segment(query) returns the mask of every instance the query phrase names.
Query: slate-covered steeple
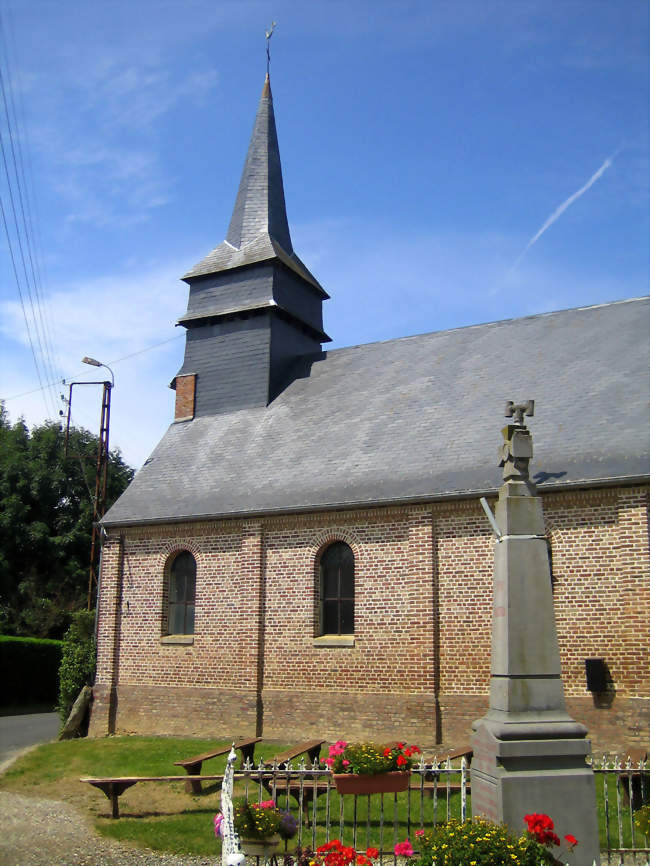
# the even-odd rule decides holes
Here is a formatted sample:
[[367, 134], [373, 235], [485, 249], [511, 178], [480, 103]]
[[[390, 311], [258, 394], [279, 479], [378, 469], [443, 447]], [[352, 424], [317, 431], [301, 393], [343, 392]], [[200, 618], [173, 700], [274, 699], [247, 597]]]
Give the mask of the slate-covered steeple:
[[239, 249], [265, 232], [272, 238], [290, 255], [293, 251], [287, 219], [281, 167], [270, 85], [268, 75], [264, 87], [232, 217], [226, 238], [226, 242]]
[[322, 302], [329, 297], [293, 250], [286, 212], [282, 175], [270, 82], [267, 74], [226, 239], [182, 277], [191, 286], [187, 312], [178, 322], [188, 329], [184, 364], [171, 385], [177, 389], [177, 420], [268, 404], [291, 380], [291, 371], [304, 356], [314, 356], [330, 338], [322, 330]]

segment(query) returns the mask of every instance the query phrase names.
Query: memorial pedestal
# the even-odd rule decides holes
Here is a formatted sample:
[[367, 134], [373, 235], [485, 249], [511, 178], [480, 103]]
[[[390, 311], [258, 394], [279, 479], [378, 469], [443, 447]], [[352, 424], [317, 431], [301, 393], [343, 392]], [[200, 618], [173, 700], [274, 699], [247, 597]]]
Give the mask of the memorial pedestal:
[[[566, 711], [555, 623], [550, 569], [541, 500], [528, 476], [528, 464], [532, 456], [532, 437], [523, 423], [523, 413], [532, 414], [532, 403], [509, 407], [518, 419], [502, 430], [505, 441], [500, 452], [504, 483], [500, 489], [495, 517], [494, 592], [492, 623], [490, 701], [487, 715], [475, 723], [472, 743], [474, 754], [471, 770], [472, 814], [509, 825], [515, 831], [525, 830], [525, 814], [541, 813], [550, 816], [560, 839], [571, 833], [579, 842], [569, 860], [576, 866], [589, 866], [600, 861], [594, 776], [586, 761], [590, 751], [586, 728], [572, 719]], [[560, 857], [565, 853], [556, 849], [553, 853]]]

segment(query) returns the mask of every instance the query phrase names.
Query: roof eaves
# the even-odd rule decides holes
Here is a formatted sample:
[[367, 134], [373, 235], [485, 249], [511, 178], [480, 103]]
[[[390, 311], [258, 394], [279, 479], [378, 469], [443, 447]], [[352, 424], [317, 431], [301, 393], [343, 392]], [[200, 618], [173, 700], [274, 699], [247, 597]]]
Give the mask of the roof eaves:
[[[237, 519], [288, 514], [296, 514], [360, 508], [401, 506], [467, 499], [477, 499], [483, 496], [496, 496], [500, 487], [493, 486], [480, 489], [452, 491], [423, 495], [377, 499], [355, 500], [342, 500], [329, 503], [224, 512], [207, 512], [199, 515], [107, 521], [103, 519], [100, 523], [106, 527], [111, 527], [205, 522], [211, 520]], [[538, 491], [544, 493], [617, 486], [632, 486], [650, 483], [650, 474], [633, 476], [616, 476], [591, 479], [578, 479], [564, 482], [556, 481], [537, 485]]]
[[[219, 310], [208, 311], [191, 315], [187, 315], [182, 317], [177, 320], [177, 325], [186, 326], [188, 322], [199, 321], [204, 322], [211, 319], [217, 320], [225, 317], [272, 308], [276, 308], [290, 318], [295, 320], [297, 318], [291, 312], [282, 305], [278, 304], [274, 299], [269, 299], [268, 301]], [[331, 338], [323, 331], [300, 319], [300, 324], [318, 338], [320, 342], [331, 342]]]

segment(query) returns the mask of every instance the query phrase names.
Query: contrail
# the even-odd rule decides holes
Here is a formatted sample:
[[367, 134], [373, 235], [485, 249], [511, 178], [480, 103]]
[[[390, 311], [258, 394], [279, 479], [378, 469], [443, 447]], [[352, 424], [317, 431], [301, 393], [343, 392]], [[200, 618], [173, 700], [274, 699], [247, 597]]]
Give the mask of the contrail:
[[515, 270], [525, 255], [553, 223], [579, 198], [595, 183], [612, 164], [619, 152], [621, 148], [618, 148], [611, 156], [607, 157], [603, 163], [584, 185], [570, 196], [559, 206], [556, 209], [527, 244], [512, 266], [511, 271]]

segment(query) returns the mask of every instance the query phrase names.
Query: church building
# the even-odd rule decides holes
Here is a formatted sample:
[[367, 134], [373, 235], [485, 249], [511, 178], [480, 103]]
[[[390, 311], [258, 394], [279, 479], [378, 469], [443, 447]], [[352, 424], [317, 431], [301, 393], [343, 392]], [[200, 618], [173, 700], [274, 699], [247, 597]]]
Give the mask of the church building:
[[182, 277], [189, 286], [188, 308], [178, 321], [187, 330], [184, 361], [174, 379], [175, 417], [160, 443], [102, 522], [105, 530], [98, 605], [98, 660], [89, 733], [192, 734], [218, 738], [256, 735], [288, 742], [312, 738], [408, 739], [428, 748], [463, 745], [487, 707], [490, 675], [493, 536], [479, 498], [492, 503], [501, 482], [498, 455], [506, 401], [534, 400], [532, 477], [542, 494], [567, 707], [573, 718], [586, 724], [596, 752], [646, 744], [650, 721], [650, 620], [648, 504], [648, 297], [330, 350], [321, 310], [329, 295], [293, 250], [286, 210], [271, 90], [267, 75], [226, 239]]

